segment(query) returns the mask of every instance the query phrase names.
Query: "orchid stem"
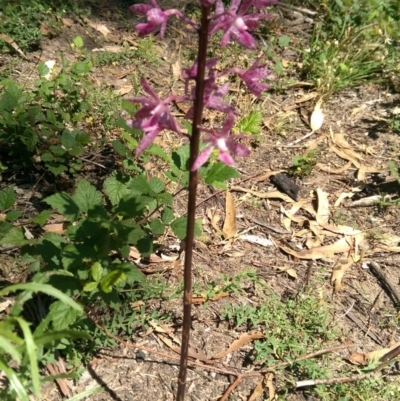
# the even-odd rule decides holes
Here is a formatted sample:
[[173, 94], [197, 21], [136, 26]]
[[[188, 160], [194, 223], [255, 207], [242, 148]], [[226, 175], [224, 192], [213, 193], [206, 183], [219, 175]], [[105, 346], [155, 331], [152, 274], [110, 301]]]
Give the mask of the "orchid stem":
[[[178, 379], [178, 385], [176, 401], [184, 401], [187, 376], [188, 355], [191, 321], [192, 287], [192, 265], [194, 238], [196, 203], [198, 179], [198, 170], [189, 172], [189, 182], [186, 243], [185, 248], [184, 273], [183, 310], [183, 318], [180, 369]], [[191, 167], [199, 154], [200, 140], [200, 132], [199, 128], [201, 123], [204, 103], [205, 79], [205, 72], [208, 41], [210, 6], [202, 6], [202, 10], [201, 25], [199, 29], [198, 65], [196, 81], [193, 122], [192, 127], [192, 134], [190, 140], [190, 165]]]

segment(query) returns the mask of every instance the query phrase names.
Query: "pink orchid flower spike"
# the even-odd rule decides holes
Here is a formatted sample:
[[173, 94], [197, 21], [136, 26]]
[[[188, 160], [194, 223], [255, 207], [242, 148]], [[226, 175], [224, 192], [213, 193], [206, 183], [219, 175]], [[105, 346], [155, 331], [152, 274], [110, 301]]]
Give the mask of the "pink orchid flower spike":
[[176, 120], [172, 115], [168, 104], [173, 101], [183, 99], [179, 96], [170, 96], [163, 100], [158, 97], [158, 96], [150, 86], [143, 76], [141, 79], [141, 84], [145, 91], [149, 96], [142, 96], [128, 100], [134, 103], [139, 103], [143, 106], [136, 113], [134, 119], [127, 120], [127, 125], [133, 128], [143, 130], [144, 135], [137, 148], [136, 149], [136, 154], [140, 154], [151, 145], [158, 133], [164, 129], [168, 129], [177, 133], [182, 134]]
[[[256, 48], [254, 37], [248, 32], [255, 30], [260, 20], [271, 18], [271, 16], [265, 14], [255, 13], [246, 15], [246, 13], [252, 5], [252, 0], [231, 0], [229, 7], [225, 10], [222, 0], [216, 0], [215, 16], [214, 17], [215, 21], [210, 30], [210, 35], [214, 34], [217, 30], [223, 30], [223, 36], [221, 42], [221, 46], [226, 46], [232, 39], [241, 45], [252, 50]], [[263, 1], [260, 0], [256, 2], [258, 5], [262, 5]]]
[[241, 134], [235, 135], [230, 132], [234, 124], [234, 117], [233, 113], [229, 113], [219, 133], [215, 130], [201, 129], [210, 135], [203, 141], [211, 144], [204, 149], [204, 150], [200, 152], [192, 166], [190, 171], [195, 171], [207, 162], [212, 152], [216, 147], [219, 151], [219, 160], [228, 165], [234, 165], [234, 160], [231, 154], [244, 157], [250, 155], [250, 150], [244, 145], [236, 141], [239, 139], [248, 137], [247, 135]]
[[188, 18], [180, 11], [176, 9], [169, 9], [164, 11], [160, 8], [155, 0], [150, 0], [151, 5], [142, 3], [133, 5], [128, 8], [134, 12], [142, 15], [146, 15], [147, 19], [147, 23], [141, 23], [135, 26], [140, 36], [144, 36], [156, 31], [160, 26], [160, 37], [163, 39], [167, 24], [168, 19], [171, 15], [175, 15], [191, 25], [196, 28], [197, 26]]

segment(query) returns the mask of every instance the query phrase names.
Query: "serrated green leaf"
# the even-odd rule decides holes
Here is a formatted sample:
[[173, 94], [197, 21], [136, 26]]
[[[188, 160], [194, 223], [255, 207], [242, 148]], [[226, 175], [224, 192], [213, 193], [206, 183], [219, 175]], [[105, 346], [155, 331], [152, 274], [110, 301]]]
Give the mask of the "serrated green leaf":
[[14, 190], [11, 188], [7, 188], [0, 191], [0, 210], [5, 210], [13, 206], [15, 202], [15, 197]]
[[14, 245], [21, 246], [27, 243], [28, 241], [26, 240], [22, 231], [20, 228], [12, 227], [0, 241], [0, 244], [5, 245]]
[[102, 265], [98, 262], [95, 262], [91, 267], [91, 273], [92, 277], [96, 282], [100, 281], [101, 278], [103, 273], [103, 269]]
[[[186, 237], [187, 223], [187, 216], [181, 216], [173, 221], [170, 226], [174, 233], [178, 238], [182, 240]], [[194, 233], [195, 237], [199, 237], [202, 233], [201, 226], [201, 220], [196, 218], [195, 222]]]
[[47, 75], [50, 71], [49, 67], [43, 62], [40, 62], [38, 65], [38, 72], [40, 77], [43, 77]]
[[172, 210], [169, 207], [164, 208], [164, 209], [161, 214], [161, 221], [165, 224], [169, 224], [174, 218], [174, 214]]
[[127, 150], [124, 144], [119, 140], [114, 140], [112, 143], [112, 145], [114, 149], [120, 156], [125, 157], [127, 153]]
[[150, 229], [153, 235], [161, 235], [164, 233], [165, 229], [165, 225], [161, 223], [162, 222], [158, 219], [152, 219], [150, 223]]
[[134, 177], [129, 183], [128, 187], [133, 189], [134, 190], [139, 194], [148, 194], [152, 191], [147, 180], [145, 176], [141, 175], [137, 175], [139, 176]]
[[12, 221], [16, 220], [22, 215], [22, 211], [16, 210], [12, 210], [6, 214], [6, 220], [8, 221]]
[[157, 194], [162, 193], [160, 192], [164, 191], [165, 186], [163, 182], [158, 178], [156, 177], [152, 177], [148, 182], [149, 185], [152, 190]]
[[129, 190], [125, 184], [119, 181], [118, 181], [116, 177], [110, 177], [105, 180], [105, 181], [103, 185], [104, 190], [110, 201], [112, 205], [116, 206], [125, 195], [129, 194]]
[[261, 129], [262, 119], [262, 114], [258, 111], [252, 111], [245, 117], [241, 120], [238, 126], [238, 130], [240, 133], [244, 133], [251, 134], [255, 135], [259, 133]]
[[49, 210], [43, 210], [40, 214], [36, 216], [31, 218], [30, 221], [37, 224], [41, 226], [44, 225], [51, 216], [51, 211]]
[[65, 215], [68, 221], [76, 221], [78, 217], [79, 213], [79, 207], [74, 198], [68, 194], [64, 192], [58, 193], [50, 196], [44, 199], [44, 203], [45, 202], [55, 209], [61, 214]]
[[146, 151], [146, 153], [154, 155], [161, 157], [164, 161], [170, 162], [171, 161], [171, 157], [158, 145], [153, 143]]
[[173, 202], [173, 198], [172, 194], [166, 192], [164, 193], [158, 194], [156, 197], [157, 200], [160, 205], [172, 206]]
[[131, 285], [135, 283], [135, 282], [139, 282], [143, 284], [145, 284], [146, 280], [146, 278], [142, 272], [134, 265], [128, 262], [126, 262], [119, 265], [118, 268], [124, 271], [126, 278], [127, 283]]
[[76, 141], [73, 135], [68, 131], [66, 130], [62, 133], [61, 138], [61, 142], [65, 149], [68, 150], [74, 148], [76, 145]]
[[75, 193], [72, 198], [78, 206], [80, 210], [86, 213], [90, 210], [94, 208], [94, 206], [98, 205], [102, 203], [102, 196], [100, 192], [96, 190], [96, 188], [87, 181], [83, 179], [79, 181], [79, 182]]
[[48, 153], [42, 153], [44, 154], [40, 155], [41, 161], [46, 162], [44, 163], [51, 162], [54, 160], [54, 156], [50, 153], [46, 152]]
[[240, 177], [240, 175], [234, 168], [227, 165], [221, 162], [217, 162], [212, 165], [205, 178], [205, 184], [212, 185], [217, 182], [225, 182], [230, 179]]
[[84, 285], [83, 290], [85, 292], [90, 292], [94, 291], [97, 287], [99, 283], [96, 281], [92, 281], [94, 282], [90, 282]]
[[49, 162], [51, 163], [46, 163], [46, 166], [51, 173], [57, 176], [58, 175], [68, 170], [67, 166], [54, 162]]
[[103, 278], [100, 285], [103, 292], [108, 293], [112, 291], [112, 287], [126, 281], [126, 276], [123, 270], [119, 269], [117, 269], [112, 271]]
[[50, 312], [53, 326], [55, 330], [62, 330], [67, 328], [72, 325], [77, 320], [78, 314], [76, 310], [67, 305], [60, 301], [55, 301], [50, 306]]

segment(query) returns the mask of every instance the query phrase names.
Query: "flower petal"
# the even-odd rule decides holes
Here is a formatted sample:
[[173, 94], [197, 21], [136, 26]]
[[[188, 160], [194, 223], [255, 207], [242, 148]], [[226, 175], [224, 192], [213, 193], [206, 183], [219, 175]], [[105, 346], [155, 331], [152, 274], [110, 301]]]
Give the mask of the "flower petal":
[[193, 164], [190, 170], [193, 171], [195, 171], [201, 167], [209, 158], [214, 148], [215, 147], [211, 145], [211, 146], [206, 147], [204, 150], [200, 152]]

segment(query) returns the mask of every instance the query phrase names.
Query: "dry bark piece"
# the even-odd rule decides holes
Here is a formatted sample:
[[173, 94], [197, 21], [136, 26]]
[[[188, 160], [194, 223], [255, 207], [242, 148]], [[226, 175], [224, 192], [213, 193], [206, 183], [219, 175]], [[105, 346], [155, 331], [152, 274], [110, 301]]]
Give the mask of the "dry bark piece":
[[270, 181], [273, 184], [281, 191], [289, 196], [294, 200], [297, 201], [300, 189], [300, 187], [293, 182], [287, 175], [281, 173], [271, 177]]

